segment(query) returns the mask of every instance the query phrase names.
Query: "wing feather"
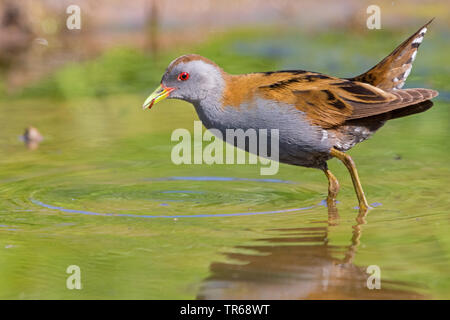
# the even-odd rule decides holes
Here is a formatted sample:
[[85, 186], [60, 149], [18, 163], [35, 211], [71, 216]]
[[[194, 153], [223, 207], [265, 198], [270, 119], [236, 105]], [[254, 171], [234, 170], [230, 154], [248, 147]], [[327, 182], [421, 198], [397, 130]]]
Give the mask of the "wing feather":
[[437, 95], [437, 91], [426, 89], [406, 89], [387, 92], [372, 85], [355, 81], [341, 79], [310, 72], [298, 75], [286, 74], [284, 78], [273, 83], [264, 85], [259, 87], [260, 94], [266, 99], [273, 100], [295, 105], [297, 109], [305, 113], [312, 123], [323, 128], [329, 128], [340, 125], [349, 120], [365, 118], [385, 113], [430, 99]]

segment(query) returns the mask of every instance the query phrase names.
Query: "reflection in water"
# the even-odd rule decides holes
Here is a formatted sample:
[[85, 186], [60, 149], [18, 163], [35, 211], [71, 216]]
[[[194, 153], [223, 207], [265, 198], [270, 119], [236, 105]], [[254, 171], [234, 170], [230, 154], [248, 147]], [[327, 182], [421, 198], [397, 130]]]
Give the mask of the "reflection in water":
[[368, 275], [365, 267], [353, 264], [354, 259], [362, 232], [362, 227], [365, 223], [365, 216], [367, 212], [360, 212], [353, 227], [351, 242], [350, 246], [333, 246], [328, 243], [328, 236], [330, 229], [337, 225], [339, 217], [337, 209], [334, 205], [328, 209], [328, 222], [323, 226], [269, 230], [280, 232], [279, 236], [272, 238], [259, 239], [269, 244], [257, 246], [237, 246], [238, 249], [250, 250], [256, 254], [228, 253], [227, 257], [240, 263], [212, 263], [211, 268], [212, 275], [203, 282], [197, 299], [421, 299], [425, 297], [411, 291], [388, 289], [386, 285], [405, 285], [404, 283], [389, 281], [381, 279], [381, 289], [368, 290], [367, 285]]

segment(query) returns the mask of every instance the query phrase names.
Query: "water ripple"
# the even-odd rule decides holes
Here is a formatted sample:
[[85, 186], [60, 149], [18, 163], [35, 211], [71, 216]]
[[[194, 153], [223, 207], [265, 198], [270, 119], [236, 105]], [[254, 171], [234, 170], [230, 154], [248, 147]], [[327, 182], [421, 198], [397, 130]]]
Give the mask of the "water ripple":
[[209, 176], [172, 176], [174, 177], [154, 178], [148, 178], [143, 180], [148, 181], [245, 181], [258, 182], [279, 183], [283, 183], [292, 184], [296, 182], [278, 179], [244, 178], [231, 177]]
[[237, 213], [215, 214], [204, 214], [182, 215], [170, 215], [166, 216], [162, 215], [143, 215], [129, 214], [107, 213], [101, 213], [83, 210], [69, 209], [48, 204], [42, 202], [36, 199], [30, 198], [30, 200], [33, 204], [50, 209], [57, 210], [68, 213], [75, 213], [87, 215], [104, 216], [132, 217], [135, 218], [195, 218], [218, 217], [247, 216], [250, 215], [260, 215], [269, 214], [286, 213], [312, 209], [322, 204], [315, 205], [306, 207], [294, 208], [278, 210], [266, 211], [249, 212]]

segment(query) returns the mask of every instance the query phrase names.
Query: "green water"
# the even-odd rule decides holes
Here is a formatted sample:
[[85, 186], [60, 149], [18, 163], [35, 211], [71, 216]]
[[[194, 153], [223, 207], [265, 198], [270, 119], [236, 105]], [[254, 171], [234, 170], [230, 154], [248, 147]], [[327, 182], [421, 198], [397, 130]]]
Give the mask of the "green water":
[[[197, 117], [192, 107], [184, 102], [166, 101], [145, 112], [139, 107], [157, 82], [150, 82], [146, 92], [74, 97], [69, 99], [27, 98], [3, 100], [0, 110], [0, 298], [15, 299], [55, 298], [74, 299], [112, 298], [165, 299], [224, 298], [450, 298], [450, 239], [449, 230], [450, 186], [449, 152], [450, 106], [448, 99], [448, 70], [438, 64], [446, 59], [435, 52], [445, 44], [437, 36], [419, 53], [410, 82], [444, 91], [432, 109], [422, 114], [389, 122], [373, 137], [350, 152], [356, 162], [369, 202], [375, 205], [363, 222], [357, 223], [356, 200], [350, 178], [344, 166], [335, 160], [330, 161], [330, 167], [341, 183], [338, 208], [340, 218], [329, 222], [327, 208], [321, 204], [327, 193], [327, 180], [319, 170], [282, 165], [277, 175], [261, 177], [259, 165], [174, 165], [170, 159], [172, 131], [177, 128], [193, 129], [193, 122]], [[227, 48], [246, 62], [261, 51], [261, 60], [245, 68], [257, 67], [264, 61], [272, 61], [268, 68], [292, 66], [296, 54], [304, 55], [298, 67], [346, 76], [363, 70], [393, 47], [387, 40], [374, 52], [376, 39], [357, 39], [366, 43], [357, 54], [347, 48], [335, 49], [340, 42], [333, 38], [311, 36], [309, 49], [297, 47], [283, 56], [274, 58], [266, 57], [259, 38], [249, 42], [247, 36], [232, 40]], [[37, 150], [28, 151], [18, 137], [29, 124], [37, 127], [45, 138]], [[66, 288], [67, 268], [70, 264], [80, 266], [82, 290], [70, 290]], [[368, 290], [366, 267], [377, 264], [381, 271], [381, 290]], [[231, 60], [218, 56], [226, 70], [238, 69]], [[262, 43], [279, 48], [280, 39]], [[402, 41], [402, 35], [396, 35], [394, 44]], [[322, 64], [329, 56], [335, 63]], [[316, 50], [316, 58], [307, 54]]]

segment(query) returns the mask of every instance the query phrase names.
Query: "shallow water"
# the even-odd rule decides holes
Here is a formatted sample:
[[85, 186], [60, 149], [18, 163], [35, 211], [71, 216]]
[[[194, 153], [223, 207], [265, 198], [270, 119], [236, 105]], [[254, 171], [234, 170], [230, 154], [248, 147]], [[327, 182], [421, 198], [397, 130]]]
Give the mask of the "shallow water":
[[[276, 176], [260, 176], [258, 165], [174, 165], [170, 159], [171, 148], [170, 133], [176, 128], [193, 129], [194, 109], [186, 103], [167, 100], [145, 113], [140, 108], [144, 97], [140, 95], [112, 96], [101, 99], [82, 98], [66, 101], [48, 99], [3, 101], [0, 110], [0, 298], [145, 298], [149, 299], [240, 298], [450, 298], [449, 258], [450, 253], [449, 216], [450, 202], [449, 133], [450, 105], [444, 94], [427, 113], [390, 122], [373, 137], [350, 152], [356, 162], [369, 201], [374, 208], [366, 217], [357, 220], [356, 200], [347, 170], [334, 159], [329, 166], [341, 182], [337, 216], [330, 217], [324, 202], [328, 182], [321, 171], [283, 165]], [[27, 151], [19, 137], [28, 124], [37, 127], [45, 138], [37, 150]], [[66, 289], [67, 268], [71, 264], [81, 268], [82, 291]], [[381, 271], [381, 290], [368, 290], [366, 267], [377, 265]]]

